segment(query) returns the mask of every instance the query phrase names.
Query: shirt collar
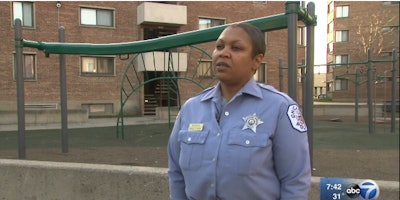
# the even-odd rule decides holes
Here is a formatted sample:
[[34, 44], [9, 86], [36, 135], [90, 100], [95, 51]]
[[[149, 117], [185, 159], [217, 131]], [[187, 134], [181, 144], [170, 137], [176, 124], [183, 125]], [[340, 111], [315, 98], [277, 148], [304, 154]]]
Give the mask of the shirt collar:
[[[262, 98], [262, 93], [260, 87], [258, 86], [256, 81], [252, 78], [251, 78], [241, 89], [234, 97], [244, 94], [247, 94], [255, 97]], [[220, 81], [214, 88], [206, 92], [201, 101], [204, 101], [210, 99], [219, 99], [221, 98], [220, 83]]]

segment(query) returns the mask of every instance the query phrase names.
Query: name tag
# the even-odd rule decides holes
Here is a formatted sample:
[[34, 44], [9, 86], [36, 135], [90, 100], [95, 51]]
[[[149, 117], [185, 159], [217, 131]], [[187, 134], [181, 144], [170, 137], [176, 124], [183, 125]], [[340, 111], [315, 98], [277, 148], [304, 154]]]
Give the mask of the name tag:
[[189, 126], [189, 131], [202, 131], [204, 126], [204, 124], [200, 123], [191, 123]]

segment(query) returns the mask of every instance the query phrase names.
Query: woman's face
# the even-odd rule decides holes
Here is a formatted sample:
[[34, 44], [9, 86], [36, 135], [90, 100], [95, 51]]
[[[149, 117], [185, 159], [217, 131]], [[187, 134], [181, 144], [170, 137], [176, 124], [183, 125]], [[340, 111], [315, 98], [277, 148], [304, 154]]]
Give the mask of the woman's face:
[[217, 40], [215, 48], [212, 55], [213, 59], [213, 64], [216, 76], [222, 83], [230, 85], [244, 85], [254, 73], [260, 65], [263, 58], [262, 54], [257, 55], [253, 58], [252, 53], [253, 48], [250, 36], [240, 27], [229, 27], [223, 31]]

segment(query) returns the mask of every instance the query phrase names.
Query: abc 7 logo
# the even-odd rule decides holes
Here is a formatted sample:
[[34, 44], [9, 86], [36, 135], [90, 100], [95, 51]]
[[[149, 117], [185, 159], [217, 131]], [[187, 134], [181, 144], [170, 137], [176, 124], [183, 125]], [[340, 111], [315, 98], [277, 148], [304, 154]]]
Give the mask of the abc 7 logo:
[[367, 200], [374, 200], [378, 198], [379, 194], [379, 188], [377, 184], [374, 181], [370, 180], [365, 180], [358, 184], [351, 184], [347, 186], [346, 191], [347, 196], [351, 198], [358, 198], [360, 195], [362, 199]]

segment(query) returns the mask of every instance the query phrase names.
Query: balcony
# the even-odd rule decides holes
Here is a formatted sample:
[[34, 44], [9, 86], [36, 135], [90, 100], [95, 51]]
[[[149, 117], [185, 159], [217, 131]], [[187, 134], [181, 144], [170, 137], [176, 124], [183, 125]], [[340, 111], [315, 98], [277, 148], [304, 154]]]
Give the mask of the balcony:
[[170, 57], [168, 52], [159, 52], [157, 51], [153, 52], [143, 53], [137, 57], [137, 70], [140, 71], [170, 71], [183, 72], [187, 70], [187, 66], [188, 60], [187, 53], [180, 53], [172, 52]]
[[182, 5], [177, 5], [160, 3], [148, 2], [144, 2], [137, 7], [138, 18], [137, 16], [137, 25], [146, 24], [155, 24], [176, 25], [187, 25], [187, 7]]
[[330, 31], [332, 32], [327, 33], [327, 42], [330, 43], [334, 43], [335, 42], [334, 39], [335, 39], [334, 36], [334, 31]]
[[335, 12], [333, 11], [331, 12], [329, 12], [327, 16], [327, 22], [329, 23], [333, 21], [335, 16]]

